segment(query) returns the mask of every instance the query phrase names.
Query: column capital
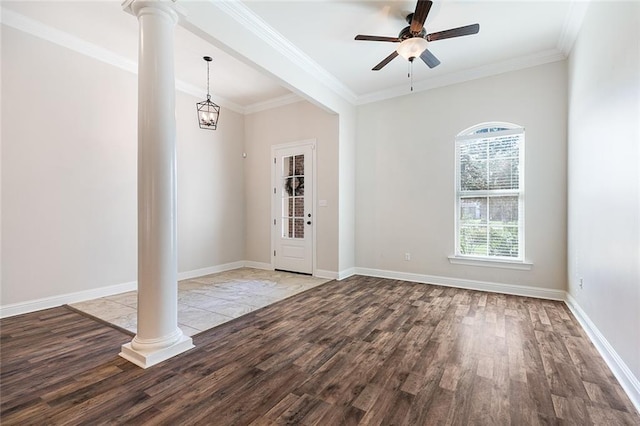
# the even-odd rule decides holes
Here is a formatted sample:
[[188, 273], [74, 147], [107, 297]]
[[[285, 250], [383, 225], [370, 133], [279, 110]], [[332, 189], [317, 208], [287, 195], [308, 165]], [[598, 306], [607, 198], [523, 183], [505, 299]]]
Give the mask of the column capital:
[[123, 10], [139, 18], [143, 14], [156, 14], [168, 16], [174, 24], [177, 23], [179, 17], [186, 15], [185, 11], [175, 3], [175, 0], [125, 0], [122, 4]]

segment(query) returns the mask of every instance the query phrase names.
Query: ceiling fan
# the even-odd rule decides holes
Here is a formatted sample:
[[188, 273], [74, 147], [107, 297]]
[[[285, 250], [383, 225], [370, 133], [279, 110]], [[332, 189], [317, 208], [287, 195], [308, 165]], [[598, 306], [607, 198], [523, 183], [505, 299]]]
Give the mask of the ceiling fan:
[[421, 58], [429, 68], [433, 68], [439, 65], [440, 61], [428, 50], [428, 42], [467, 35], [477, 34], [479, 31], [479, 24], [474, 24], [433, 33], [427, 34], [424, 25], [432, 4], [432, 0], [418, 0], [416, 7], [415, 12], [407, 15], [406, 19], [409, 26], [402, 29], [397, 37], [374, 36], [368, 35], [357, 35], [354, 40], [376, 41], [400, 43], [397, 49], [384, 59], [378, 64], [371, 69], [377, 71], [381, 69], [399, 55], [411, 62], [417, 57]]

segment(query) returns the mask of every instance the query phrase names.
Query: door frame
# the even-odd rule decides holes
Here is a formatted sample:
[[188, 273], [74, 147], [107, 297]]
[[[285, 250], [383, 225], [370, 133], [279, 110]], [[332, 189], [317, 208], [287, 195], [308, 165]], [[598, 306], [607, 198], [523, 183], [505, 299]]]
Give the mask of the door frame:
[[271, 159], [270, 157], [271, 181], [270, 195], [271, 203], [271, 216], [270, 220], [271, 234], [271, 246], [270, 257], [271, 270], [275, 269], [275, 260], [274, 253], [276, 249], [276, 240], [278, 235], [277, 226], [273, 223], [276, 219], [277, 207], [276, 203], [281, 201], [276, 199], [275, 190], [278, 178], [278, 173], [275, 162], [277, 150], [310, 146], [312, 155], [311, 161], [312, 167], [311, 177], [312, 181], [311, 211], [312, 219], [311, 248], [312, 276], [316, 276], [316, 255], [317, 251], [316, 242], [316, 224], [317, 219], [316, 215], [317, 193], [317, 169], [316, 138], [302, 140], [279, 144], [271, 146]]

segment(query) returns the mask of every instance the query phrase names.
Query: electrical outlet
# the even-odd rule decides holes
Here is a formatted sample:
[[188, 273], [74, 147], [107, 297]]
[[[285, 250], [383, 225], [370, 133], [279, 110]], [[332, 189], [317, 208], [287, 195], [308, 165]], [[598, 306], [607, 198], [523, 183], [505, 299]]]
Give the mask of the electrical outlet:
[[405, 253], [405, 261], [410, 261], [411, 259], [411, 254], [409, 253]]
[[584, 285], [583, 278], [580, 278], [579, 281], [579, 285], [580, 289], [583, 289], [583, 283]]

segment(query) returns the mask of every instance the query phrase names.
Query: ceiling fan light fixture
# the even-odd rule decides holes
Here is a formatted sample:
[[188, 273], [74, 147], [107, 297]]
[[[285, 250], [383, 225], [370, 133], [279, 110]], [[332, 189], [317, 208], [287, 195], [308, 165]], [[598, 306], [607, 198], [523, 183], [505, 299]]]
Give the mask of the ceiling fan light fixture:
[[396, 51], [401, 56], [410, 61], [413, 58], [418, 57], [427, 49], [428, 45], [427, 40], [421, 37], [414, 37], [405, 40], [401, 42]]

